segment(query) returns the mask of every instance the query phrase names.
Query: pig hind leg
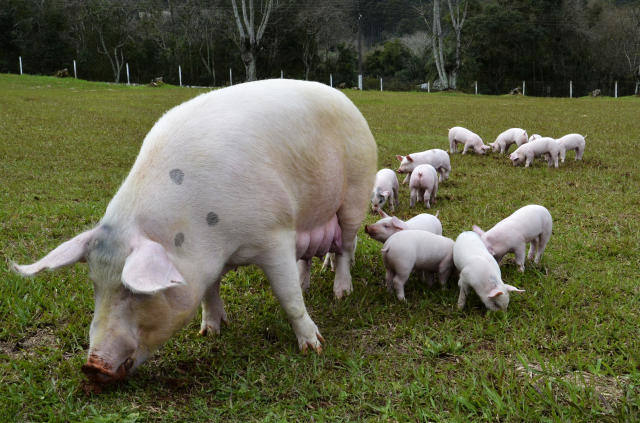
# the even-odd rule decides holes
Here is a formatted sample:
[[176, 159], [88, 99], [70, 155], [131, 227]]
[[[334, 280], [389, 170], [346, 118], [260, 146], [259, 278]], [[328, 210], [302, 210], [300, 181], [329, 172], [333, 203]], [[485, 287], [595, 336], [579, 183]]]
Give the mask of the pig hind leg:
[[342, 247], [341, 251], [336, 253], [336, 270], [333, 289], [335, 297], [339, 299], [353, 291], [350, 269], [352, 261], [351, 256], [357, 241], [357, 232], [365, 216], [366, 205], [368, 201], [368, 190], [361, 187], [362, 184], [354, 184], [350, 186], [345, 194], [344, 200], [337, 213], [338, 220], [342, 234]]
[[399, 206], [399, 202], [398, 187], [394, 187], [392, 190], [393, 200], [392, 207], [392, 211], [394, 206], [397, 207]]
[[575, 160], [582, 160], [582, 157], [585, 149], [584, 145], [579, 147], [576, 150]]
[[[300, 285], [303, 292], [306, 292], [310, 286], [310, 280], [311, 260], [306, 260], [302, 259], [297, 261], [297, 265], [299, 277]], [[328, 256], [326, 260], [331, 260]]]
[[540, 261], [540, 259], [544, 251], [549, 240], [551, 235], [551, 231], [544, 231], [539, 237], [538, 246], [534, 261], [537, 265]]
[[219, 334], [222, 322], [228, 326], [229, 323], [219, 291], [221, 281], [224, 275], [229, 269], [224, 269], [218, 279], [206, 290], [201, 302], [202, 310], [202, 316], [201, 327], [199, 332], [201, 335], [214, 334]]
[[429, 190], [425, 190], [423, 196], [423, 200], [426, 207], [429, 208], [431, 207], [430, 202], [431, 197], [431, 193]]
[[396, 273], [392, 281], [392, 284], [397, 296], [398, 300], [404, 301], [405, 297], [404, 286], [409, 277], [410, 272], [403, 272], [401, 273]]
[[311, 348], [318, 352], [322, 351], [321, 341], [323, 340], [316, 325], [310, 317], [306, 309], [299, 280], [299, 275], [295, 257], [296, 243], [295, 232], [287, 232], [276, 236], [271, 248], [259, 261], [260, 266], [266, 274], [274, 294], [287, 315], [296, 335], [300, 349], [304, 352]]
[[538, 248], [539, 240], [539, 236], [531, 240], [530, 245], [529, 252], [527, 258], [529, 260], [533, 260], [536, 252]]

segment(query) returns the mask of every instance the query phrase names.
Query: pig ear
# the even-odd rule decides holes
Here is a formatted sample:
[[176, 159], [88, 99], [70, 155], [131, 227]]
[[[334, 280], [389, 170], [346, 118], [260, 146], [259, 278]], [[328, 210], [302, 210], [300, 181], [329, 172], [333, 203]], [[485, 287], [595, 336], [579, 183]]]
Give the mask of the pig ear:
[[385, 213], [382, 209], [379, 209], [377, 210], [381, 217], [385, 218], [389, 217], [389, 215]]
[[472, 227], [473, 231], [474, 232], [480, 236], [483, 236], [485, 232], [479, 227], [477, 225], [473, 225]]
[[392, 225], [396, 228], [402, 230], [406, 229], [408, 228], [407, 224], [396, 217], [394, 216], [391, 221]]
[[508, 292], [516, 292], [521, 293], [525, 292], [525, 290], [519, 289], [517, 287], [507, 284], [503, 284], [505, 288], [506, 288]]
[[37, 262], [30, 265], [21, 265], [11, 262], [11, 269], [24, 276], [31, 276], [45, 269], [54, 269], [84, 260], [89, 244], [95, 234], [97, 228], [84, 232], [58, 246], [43, 258]]
[[381, 194], [385, 197], [389, 197], [390, 195], [390, 191], [386, 190], [387, 191], [383, 191]]
[[483, 145], [482, 147], [481, 145], [481, 149], [484, 151], [487, 151], [491, 149], [491, 147], [487, 145]]
[[409, 155], [406, 156], [406, 157], [409, 162], [413, 162], [414, 161], [412, 157]]
[[496, 287], [492, 289], [487, 296], [489, 298], [495, 298], [504, 294], [503, 290], [501, 288], [497, 287]]
[[396, 158], [400, 161], [404, 160], [403, 159], [403, 156], [399, 155], [396, 155]]
[[155, 242], [148, 239], [144, 239], [137, 245], [126, 259], [122, 273], [122, 281], [124, 285], [134, 293], [151, 294], [179, 284], [185, 284], [185, 280], [171, 262], [163, 246]]

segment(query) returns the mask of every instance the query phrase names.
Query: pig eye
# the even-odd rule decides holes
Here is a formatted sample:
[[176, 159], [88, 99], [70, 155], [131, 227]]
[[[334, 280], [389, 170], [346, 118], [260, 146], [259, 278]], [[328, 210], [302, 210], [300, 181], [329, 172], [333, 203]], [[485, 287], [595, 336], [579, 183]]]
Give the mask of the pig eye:
[[385, 223], [383, 226], [386, 228], [390, 227], [389, 226], [389, 224]]

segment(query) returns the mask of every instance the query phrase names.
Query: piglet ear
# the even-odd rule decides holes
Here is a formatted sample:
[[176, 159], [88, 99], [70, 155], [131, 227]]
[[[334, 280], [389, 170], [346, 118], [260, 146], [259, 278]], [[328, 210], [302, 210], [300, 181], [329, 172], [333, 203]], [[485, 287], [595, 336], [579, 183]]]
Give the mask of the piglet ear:
[[122, 272], [122, 281], [124, 285], [134, 293], [151, 294], [179, 284], [185, 284], [185, 280], [171, 262], [163, 246], [155, 242], [145, 238], [138, 243], [126, 260]]
[[400, 161], [404, 160], [403, 159], [403, 156], [399, 155], [396, 155], [396, 158]]
[[11, 262], [11, 269], [24, 276], [31, 276], [39, 272], [44, 269], [54, 269], [75, 263], [79, 261], [84, 261], [85, 256], [90, 242], [93, 238], [97, 229], [94, 229], [84, 232], [58, 246], [43, 258], [37, 262], [29, 265], [21, 265]]
[[389, 215], [385, 213], [382, 209], [377, 209], [378, 212], [381, 217], [385, 218], [390, 217]]
[[480, 236], [484, 235], [484, 231], [479, 227], [477, 225], [473, 225], [472, 227], [473, 231], [474, 232]]
[[489, 292], [488, 297], [489, 298], [495, 298], [504, 294], [503, 290], [501, 288], [497, 287], [495, 287]]
[[396, 217], [394, 216], [391, 221], [392, 225], [396, 228], [400, 230], [408, 229], [408, 225], [407, 224]]
[[519, 289], [516, 287], [508, 284], [504, 284], [504, 286], [507, 290], [509, 292], [516, 292], [521, 293], [525, 292], [525, 290]]
[[409, 155], [406, 156], [406, 157], [409, 162], [413, 162], [414, 161], [412, 157]]

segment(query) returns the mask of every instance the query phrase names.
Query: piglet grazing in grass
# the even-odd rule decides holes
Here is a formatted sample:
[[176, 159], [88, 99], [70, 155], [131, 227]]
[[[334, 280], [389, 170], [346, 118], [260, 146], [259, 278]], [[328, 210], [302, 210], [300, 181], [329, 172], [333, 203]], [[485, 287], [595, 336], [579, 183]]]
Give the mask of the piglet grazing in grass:
[[388, 291], [394, 289], [399, 300], [405, 300], [404, 286], [410, 275], [414, 269], [431, 273], [438, 273], [439, 283], [444, 288], [453, 268], [453, 249], [454, 243], [451, 239], [420, 230], [402, 230], [389, 237], [381, 250], [384, 264], [386, 269], [386, 277], [385, 281]]
[[376, 175], [374, 186], [371, 195], [371, 199], [372, 209], [375, 211], [381, 210], [385, 206], [388, 200], [391, 211], [395, 211], [395, 207], [398, 206], [398, 192], [399, 184], [395, 173], [393, 170], [384, 168], [378, 171]]
[[460, 289], [458, 303], [458, 308], [463, 310], [470, 289], [473, 289], [487, 308], [493, 311], [506, 310], [510, 300], [510, 292], [524, 292], [524, 291], [503, 282], [499, 265], [487, 249], [484, 243], [476, 233], [467, 230], [458, 236], [453, 247], [453, 261], [460, 274], [458, 284]]
[[560, 158], [562, 163], [564, 163], [567, 150], [575, 150], [576, 154], [575, 156], [575, 160], [581, 160], [584, 153], [586, 141], [585, 140], [586, 137], [579, 134], [568, 134], [556, 140], [560, 147]]
[[382, 218], [372, 225], [365, 225], [365, 231], [371, 238], [383, 243], [393, 234], [402, 230], [424, 230], [438, 235], [442, 235], [442, 225], [438, 218], [438, 212], [434, 215], [423, 213], [413, 217], [405, 222], [394, 216], [390, 216], [380, 210]]
[[410, 207], [413, 207], [417, 202], [424, 201], [425, 206], [430, 209], [432, 201], [435, 205], [436, 196], [438, 187], [438, 182], [437, 173], [434, 167], [428, 164], [417, 166], [411, 174], [410, 183]]
[[489, 251], [499, 263], [505, 254], [514, 252], [519, 271], [524, 272], [524, 267], [526, 244], [531, 243], [528, 256], [529, 260], [533, 259], [538, 264], [552, 233], [552, 216], [545, 207], [538, 205], [528, 205], [519, 209], [486, 232], [474, 225], [473, 230], [479, 235]]
[[501, 153], [507, 153], [511, 145], [515, 143], [517, 147], [528, 142], [528, 136], [526, 130], [519, 128], [512, 128], [500, 133], [494, 142], [489, 144], [493, 151]]
[[514, 166], [525, 163], [525, 167], [529, 167], [533, 161], [535, 157], [545, 156], [549, 167], [553, 166], [557, 168], [560, 154], [560, 146], [557, 141], [552, 138], [547, 137], [543, 137], [522, 145], [515, 150], [509, 157]]
[[451, 171], [451, 167], [449, 154], [445, 151], [441, 149], [432, 149], [422, 152], [409, 154], [406, 156], [396, 155], [396, 157], [401, 163], [396, 172], [406, 174], [405, 178], [402, 182], [403, 184], [407, 183], [413, 170], [414, 170], [416, 166], [423, 164], [429, 164], [433, 166], [438, 173], [439, 181], [444, 181], [448, 178]]
[[477, 154], [484, 154], [492, 148], [484, 144], [480, 136], [465, 128], [461, 127], [454, 127], [450, 129], [448, 134], [450, 150], [451, 153], [457, 152], [457, 144], [463, 144], [464, 146], [462, 154], [465, 154], [470, 148]]

